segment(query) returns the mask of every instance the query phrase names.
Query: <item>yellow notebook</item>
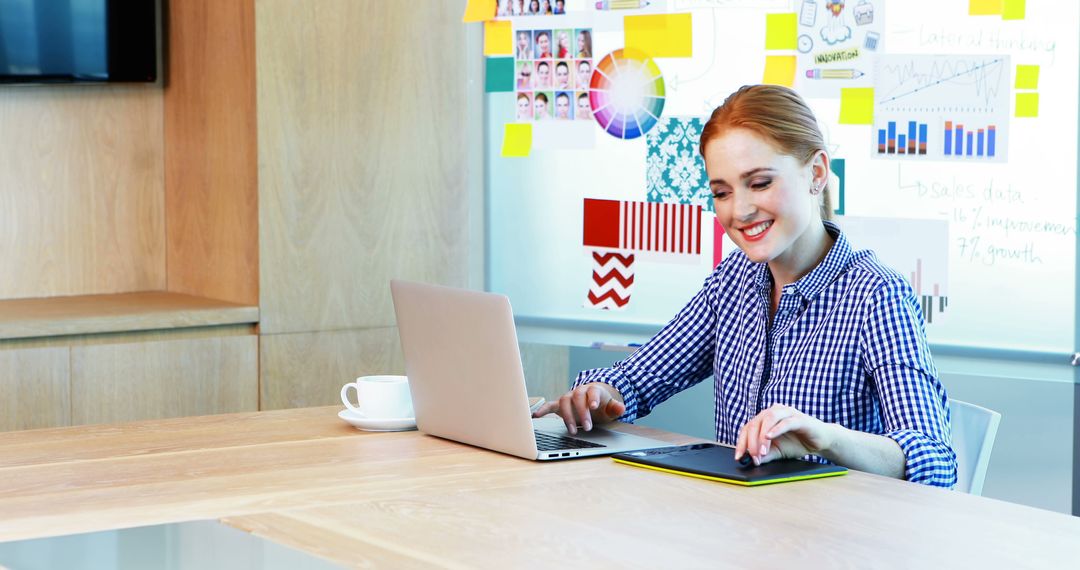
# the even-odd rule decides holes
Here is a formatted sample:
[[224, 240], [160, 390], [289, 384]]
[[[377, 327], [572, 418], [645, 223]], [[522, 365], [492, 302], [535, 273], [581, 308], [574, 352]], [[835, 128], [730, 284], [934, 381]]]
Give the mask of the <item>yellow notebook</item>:
[[701, 443], [682, 446], [620, 453], [612, 456], [615, 461], [624, 464], [671, 473], [744, 486], [754, 486], [843, 475], [848, 470], [841, 466], [821, 464], [798, 459], [777, 460], [758, 466], [742, 466], [734, 458], [733, 448], [711, 443]]

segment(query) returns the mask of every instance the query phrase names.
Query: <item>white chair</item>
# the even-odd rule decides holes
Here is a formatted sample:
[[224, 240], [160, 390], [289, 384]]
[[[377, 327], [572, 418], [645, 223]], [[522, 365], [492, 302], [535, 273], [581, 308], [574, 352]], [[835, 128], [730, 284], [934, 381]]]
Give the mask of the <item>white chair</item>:
[[957, 479], [956, 490], [975, 495], [981, 495], [992, 449], [1001, 417], [1000, 413], [969, 403], [950, 399], [952, 444], [957, 457]]

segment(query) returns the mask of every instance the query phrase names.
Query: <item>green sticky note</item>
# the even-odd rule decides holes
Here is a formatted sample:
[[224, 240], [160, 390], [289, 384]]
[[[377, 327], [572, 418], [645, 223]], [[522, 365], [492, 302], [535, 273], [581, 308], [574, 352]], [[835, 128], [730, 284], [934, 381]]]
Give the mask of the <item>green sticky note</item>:
[[794, 86], [796, 67], [796, 56], [792, 55], [787, 55], [779, 56], [767, 55], [766, 62], [762, 83], [780, 85], [790, 87]]
[[485, 92], [513, 92], [515, 87], [514, 78], [514, 57], [493, 57], [486, 59], [485, 78]]
[[1002, 11], [1002, 20], [1024, 20], [1026, 13], [1026, 0], [1004, 0]]
[[1041, 68], [1037, 65], [1017, 65], [1016, 70], [1015, 89], [1038, 89], [1039, 70]]
[[859, 124], [868, 125], [873, 124], [874, 106], [874, 88], [841, 88], [841, 103], [839, 123], [844, 124]]
[[1038, 117], [1039, 97], [1039, 93], [1016, 93], [1015, 116], [1019, 118], [1033, 118]]
[[501, 154], [504, 157], [528, 157], [531, 151], [532, 141], [532, 123], [508, 123], [504, 125], [504, 136]]
[[797, 13], [780, 13], [778, 14], [766, 14], [766, 42], [765, 49], [770, 50], [795, 50], [797, 47]]

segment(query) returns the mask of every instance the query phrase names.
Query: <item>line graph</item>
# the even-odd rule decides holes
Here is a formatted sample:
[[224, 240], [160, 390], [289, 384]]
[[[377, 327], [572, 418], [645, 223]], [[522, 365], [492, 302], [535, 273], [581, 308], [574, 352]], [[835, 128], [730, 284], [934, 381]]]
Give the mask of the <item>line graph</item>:
[[1007, 112], [1009, 89], [1009, 58], [1005, 56], [941, 56], [919, 55], [882, 55], [878, 61], [876, 91], [880, 110], [895, 112], [969, 112], [996, 113], [1003, 109]]

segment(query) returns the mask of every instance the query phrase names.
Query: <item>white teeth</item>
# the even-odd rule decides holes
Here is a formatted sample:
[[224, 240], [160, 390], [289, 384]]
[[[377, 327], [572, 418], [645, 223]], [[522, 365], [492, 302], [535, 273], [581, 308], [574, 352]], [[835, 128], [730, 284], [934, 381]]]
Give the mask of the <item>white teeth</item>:
[[770, 227], [772, 223], [771, 221], [766, 221], [751, 227], [742, 231], [749, 237], [753, 237], [761, 233]]

